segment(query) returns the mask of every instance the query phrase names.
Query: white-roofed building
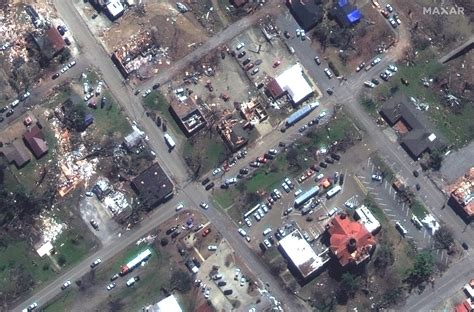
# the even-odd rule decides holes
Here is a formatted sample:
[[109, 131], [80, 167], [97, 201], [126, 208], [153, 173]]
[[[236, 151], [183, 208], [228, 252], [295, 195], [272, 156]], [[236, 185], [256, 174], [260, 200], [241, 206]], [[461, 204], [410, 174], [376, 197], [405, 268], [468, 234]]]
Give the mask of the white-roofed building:
[[376, 234], [379, 230], [381, 226], [379, 222], [372, 213], [366, 206], [363, 205], [356, 209], [355, 210], [355, 217], [359, 223], [363, 224], [366, 227], [367, 231], [373, 234]]
[[106, 12], [108, 16], [112, 21], [118, 18], [122, 15], [123, 15], [124, 10], [125, 10], [121, 0], [110, 0], [106, 2], [105, 6]]
[[276, 99], [286, 93], [291, 97], [291, 99], [295, 105], [298, 104], [313, 94], [313, 90], [312, 86], [305, 76], [303, 72], [303, 67], [299, 64], [295, 64], [274, 79], [267, 85], [267, 89], [272, 96]]
[[[302, 278], [306, 279], [314, 273], [321, 269], [326, 262], [330, 259], [327, 255], [327, 248], [321, 255], [317, 255], [313, 248], [309, 244], [300, 232], [297, 229], [280, 240], [279, 244], [279, 248], [283, 255], [289, 260], [289, 264], [295, 269], [297, 269]], [[324, 257], [325, 253], [327, 257]]]
[[175, 296], [171, 295], [155, 304], [144, 308], [144, 311], [149, 312], [182, 312], [182, 310]]

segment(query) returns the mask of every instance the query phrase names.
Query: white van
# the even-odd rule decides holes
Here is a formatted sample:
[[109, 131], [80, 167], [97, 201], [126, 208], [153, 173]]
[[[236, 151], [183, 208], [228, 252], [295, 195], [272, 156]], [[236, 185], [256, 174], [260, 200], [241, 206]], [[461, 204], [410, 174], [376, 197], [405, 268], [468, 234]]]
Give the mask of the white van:
[[272, 231], [271, 228], [268, 228], [263, 231], [263, 235], [265, 236], [271, 232]]
[[126, 283], [127, 287], [130, 287], [134, 285], [136, 281], [134, 277], [130, 278]]
[[332, 208], [330, 211], [329, 209], [328, 216], [331, 217], [339, 211], [339, 208], [337, 207]]
[[398, 221], [394, 224], [396, 225], [396, 229], [399, 231], [402, 236], [406, 236], [408, 232]]
[[288, 49], [290, 53], [290, 54], [294, 54], [295, 52], [294, 48], [290, 46], [289, 45]]
[[303, 192], [302, 189], [297, 189], [299, 190], [295, 191], [294, 196], [297, 197], [298, 196]]

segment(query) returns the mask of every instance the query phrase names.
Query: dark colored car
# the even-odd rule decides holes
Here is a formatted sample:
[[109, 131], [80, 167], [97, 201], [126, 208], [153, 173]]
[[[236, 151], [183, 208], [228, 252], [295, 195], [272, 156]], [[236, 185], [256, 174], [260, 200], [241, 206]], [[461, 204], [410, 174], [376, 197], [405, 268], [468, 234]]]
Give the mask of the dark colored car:
[[332, 158], [328, 157], [326, 157], [325, 160], [325, 162], [329, 164], [333, 164], [334, 162], [334, 160]]
[[53, 80], [58, 78], [60, 75], [59, 73], [55, 73], [52, 77]]
[[466, 242], [462, 242], [461, 246], [466, 250], [470, 249], [469, 248], [469, 247]]
[[227, 285], [226, 284], [226, 282], [222, 281], [220, 281], [220, 283], [219, 281], [217, 285], [220, 287]]
[[6, 117], [8, 117], [14, 114], [14, 110], [10, 109], [12, 110], [10, 110], [6, 113]]
[[285, 147], [286, 145], [287, 144], [283, 142], [279, 142], [279, 147]]
[[175, 226], [171, 228], [170, 228], [166, 231], [166, 235], [169, 235], [176, 231], [177, 227]]
[[227, 295], [231, 295], [233, 292], [233, 290], [232, 289], [226, 289], [228, 290], [224, 290], [223, 293], [223, 294], [227, 296]]
[[214, 187], [215, 183], [214, 185], [214, 182], [209, 183], [207, 186], [206, 184], [205, 190], [209, 190]]
[[413, 173], [414, 176], [417, 177], [419, 176], [419, 172], [416, 170], [414, 170]]
[[153, 90], [158, 89], [160, 87], [160, 83], [156, 83], [158, 84], [154, 84], [152, 87]]
[[321, 63], [321, 62], [318, 56], [317, 55], [314, 59], [315, 63], [318, 65], [322, 64]]
[[141, 91], [140, 89], [136, 89], [134, 93], [134, 95], [138, 95]]
[[101, 109], [102, 109], [106, 106], [107, 102], [107, 99], [104, 95], [101, 99]]
[[71, 42], [69, 38], [67, 36], [66, 38], [65, 36], [64, 41], [66, 44], [66, 45], [70, 46], [68, 45], [71, 45]]
[[242, 65], [244, 66], [250, 63], [251, 60], [247, 58], [247, 59], [243, 61]]
[[182, 232], [178, 231], [174, 231], [176, 232], [172, 233], [171, 238], [175, 238]]
[[335, 153], [332, 153], [331, 156], [333, 159], [339, 161], [341, 157], [341, 156]]
[[401, 82], [406, 86], [410, 85], [409, 84], [409, 83], [406, 79], [402, 78], [401, 77]]
[[65, 34], [66, 30], [63, 26], [59, 25], [58, 24], [57, 29], [61, 36]]
[[327, 164], [323, 162], [321, 162], [320, 161], [319, 166], [323, 168], [327, 168]]
[[284, 31], [284, 34], [285, 38], [289, 39], [290, 37], [290, 33], [288, 31]]
[[378, 79], [374, 78], [370, 81], [374, 84], [376, 85], [380, 85], [378, 84], [380, 83]]
[[206, 178], [201, 182], [202, 184], [203, 185], [207, 185], [205, 184], [209, 183], [210, 179], [208, 177]]
[[192, 259], [192, 260], [196, 267], [200, 268], [201, 264], [194, 256]]
[[0, 110], [0, 113], [3, 113], [7, 111], [8, 110], [8, 106], [4, 106], [6, 107], [2, 107]]
[[245, 53], [247, 52], [243, 51], [241, 52], [236, 56], [239, 58], [241, 58], [247, 54]]
[[421, 188], [420, 184], [416, 184], [416, 189], [418, 192]]
[[344, 174], [342, 173], [339, 178], [339, 185], [343, 185], [344, 181]]
[[239, 172], [241, 174], [245, 174], [243, 175], [248, 174], [249, 170], [250, 169], [244, 168], [240, 169]]

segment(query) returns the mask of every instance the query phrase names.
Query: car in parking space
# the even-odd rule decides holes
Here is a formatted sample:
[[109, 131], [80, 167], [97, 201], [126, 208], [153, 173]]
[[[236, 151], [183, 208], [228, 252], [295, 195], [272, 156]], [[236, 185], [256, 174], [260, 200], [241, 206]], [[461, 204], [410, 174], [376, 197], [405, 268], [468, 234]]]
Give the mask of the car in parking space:
[[380, 63], [381, 59], [380, 57], [376, 57], [371, 63], [371, 66], [375, 66], [376, 64]]
[[291, 190], [288, 185], [284, 182], [282, 183], [282, 187], [285, 191], [286, 192], [288, 193], [292, 191]]
[[334, 160], [332, 158], [328, 157], [326, 157], [325, 160], [325, 162], [329, 164], [333, 164], [334, 162]]
[[249, 235], [248, 235], [246, 236], [245, 237], [246, 241], [249, 242], [251, 241], [251, 239]]
[[302, 28], [300, 32], [301, 40], [303, 40], [303, 42], [306, 38], [306, 34], [304, 30]]
[[63, 67], [60, 71], [61, 73], [65, 73], [69, 68], [70, 67], [67, 66]]
[[76, 65], [76, 61], [71, 61], [68, 65], [69, 68], [71, 68], [75, 66]]
[[241, 42], [236, 46], [236, 50], [240, 50], [245, 47], [245, 44]]
[[383, 80], [388, 81], [388, 77], [389, 78], [387, 74], [385, 72], [381, 72], [383, 73], [380, 73], [380, 76]]
[[108, 291], [109, 291], [115, 288], [116, 287], [116, 283], [111, 283], [107, 285], [106, 288]]
[[259, 72], [259, 68], [257, 67], [258, 68], [254, 68], [251, 73], [251, 75], [254, 75], [258, 73]]
[[302, 133], [309, 127], [306, 125], [304, 125], [297, 130], [301, 133]]
[[390, 4], [386, 4], [386, 8], [389, 13], [392, 13], [393, 12], [393, 8]]
[[69, 287], [71, 286], [71, 281], [69, 280], [64, 283], [63, 284], [61, 287], [62, 290], [64, 290]]
[[251, 69], [255, 66], [254, 63], [251, 63], [245, 66], [245, 70], [247, 71]]
[[303, 193], [303, 190], [301, 189], [299, 189], [295, 191], [294, 196], [296, 197]]
[[398, 25], [392, 17], [391, 17], [387, 20], [389, 20], [389, 22], [393, 28], [397, 28]]
[[287, 215], [293, 211], [293, 207], [287, 207], [289, 208], [285, 209], [284, 214], [285, 215]]
[[134, 95], [138, 95], [141, 91], [141, 89], [136, 89], [134, 93]]
[[13, 101], [10, 105], [11, 108], [14, 108], [19, 105], [20, 101], [17, 99]]
[[384, 10], [380, 10], [380, 13], [386, 18], [390, 17], [389, 16], [389, 13], [388, 12]]
[[207, 191], [214, 187], [215, 186], [214, 182], [212, 182], [210, 183], [205, 186], [205, 190]]
[[266, 228], [263, 232], [263, 236], [265, 236], [272, 232], [272, 229], [270, 228]]
[[249, 163], [249, 166], [252, 167], [260, 167], [260, 163], [256, 161], [253, 161]]
[[252, 61], [248, 58], [242, 62], [242, 65], [245, 66], [251, 62]]
[[288, 177], [285, 177], [284, 180], [285, 184], [286, 183], [290, 189], [294, 189], [294, 185]]
[[396, 71], [397, 73], [398, 69], [395, 65], [391, 64], [389, 65], [388, 66], [388, 70], [395, 73]]
[[241, 58], [245, 56], [246, 55], [246, 51], [242, 51], [236, 56], [239, 58]]
[[184, 208], [184, 204], [182, 202], [180, 203], [176, 206], [175, 210], [178, 211], [182, 210]]
[[206, 185], [210, 180], [209, 177], [206, 177], [201, 183], [202, 185]]
[[418, 177], [419, 176], [419, 172], [416, 170], [414, 170], [413, 173], [414, 177]]
[[110, 279], [110, 281], [113, 281], [119, 278], [120, 275], [118, 274], [114, 274]]
[[259, 214], [260, 213], [256, 212], [252, 215], [254, 215], [254, 217], [258, 223], [261, 219], [262, 219]]
[[94, 268], [98, 266], [99, 264], [100, 266], [101, 260], [100, 258], [96, 259], [90, 266], [92, 268]]
[[265, 214], [268, 213], [269, 209], [268, 208], [265, 204], [261, 204], [261, 208]]
[[382, 176], [379, 174], [372, 174], [371, 178], [372, 178], [373, 181], [378, 181], [378, 182], [382, 181]]
[[252, 225], [252, 224], [249, 218], [248, 217], [244, 219], [244, 221], [247, 225], [247, 226], [251, 227]]
[[406, 228], [402, 226], [398, 220], [395, 224], [396, 229], [400, 232], [401, 235], [405, 237], [408, 233], [409, 232], [405, 229]]
[[330, 156], [335, 160], [339, 161], [341, 158], [341, 156], [340, 155], [335, 153], [331, 153], [331, 154]]
[[238, 231], [241, 236], [244, 237], [247, 235], [246, 231], [241, 228], [239, 228]]
[[7, 111], [8, 110], [8, 106], [5, 106], [0, 109], [0, 113], [3, 113]]
[[314, 60], [317, 65], [320, 65], [321, 63], [320, 59], [317, 55], [316, 57], [315, 55]]
[[269, 149], [268, 152], [268, 154], [273, 155], [274, 155], [274, 156], [278, 154], [278, 150], [274, 149]]
[[375, 78], [374, 78], [370, 81], [375, 85], [379, 85], [380, 82], [378, 82], [380, 81]]
[[222, 169], [221, 168], [217, 168], [212, 171], [212, 175], [214, 176], [222, 172]]
[[284, 35], [286, 39], [289, 39], [291, 37], [289, 32], [288, 31], [284, 31]]
[[333, 73], [328, 69], [330, 68], [324, 68], [324, 71], [328, 78], [331, 79], [333, 77]]
[[207, 210], [209, 207], [209, 205], [207, 203], [203, 202], [201, 202], [200, 205], [200, 207]]
[[263, 242], [266, 248], [271, 248], [272, 246], [268, 239], [265, 239]]
[[239, 171], [239, 173], [244, 175], [247, 174], [248, 174], [249, 170], [248, 168], [241, 168]]
[[297, 28], [296, 31], [296, 35], [298, 38], [301, 34], [301, 29]]
[[325, 117], [327, 113], [325, 112], [327, 111], [322, 111], [318, 116], [319, 119], [321, 119]]
[[217, 250], [217, 246], [213, 245], [209, 245], [208, 248], [209, 251], [216, 251]]
[[366, 64], [364, 63], [366, 62], [363, 62], [359, 64], [356, 69], [356, 72], [358, 72], [364, 68]]
[[401, 21], [398, 15], [396, 14], [394, 14], [393, 17], [397, 24], [400, 25], [401, 25]]
[[325, 162], [321, 162], [320, 161], [319, 166], [323, 168], [327, 168], [328, 167], [326, 163]]
[[274, 189], [273, 191], [276, 195], [279, 200], [282, 196], [281, 192], [277, 189]]
[[93, 97], [93, 94], [91, 93], [86, 93], [88, 94], [84, 95], [83, 100], [86, 102]]
[[364, 81], [364, 85], [370, 88], [375, 88], [376, 86], [375, 84], [370, 81]]
[[339, 178], [339, 185], [343, 185], [344, 181], [344, 177], [345, 177], [344, 173], [342, 173]]

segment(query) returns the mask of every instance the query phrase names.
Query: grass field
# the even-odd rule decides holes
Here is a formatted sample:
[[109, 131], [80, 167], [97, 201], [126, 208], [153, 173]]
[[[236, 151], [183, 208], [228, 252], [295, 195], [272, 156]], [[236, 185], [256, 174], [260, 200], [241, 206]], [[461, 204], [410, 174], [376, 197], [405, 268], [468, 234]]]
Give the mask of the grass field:
[[[429, 109], [425, 113], [434, 125], [446, 138], [448, 142], [459, 148], [469, 142], [472, 138], [472, 121], [474, 117], [474, 106], [466, 104], [459, 113], [455, 113], [446, 108], [441, 103], [440, 93], [432, 87], [428, 88], [421, 83], [421, 79], [426, 78], [435, 78], [441, 76], [447, 65], [442, 65], [437, 62], [435, 55], [431, 50], [425, 50], [418, 56], [416, 66], [399, 66], [399, 71], [388, 83], [384, 83], [377, 87], [375, 99], [380, 95], [386, 97], [401, 92], [405, 94], [409, 97], [414, 97], [424, 103], [429, 104]], [[378, 110], [383, 103], [377, 103], [376, 109], [373, 106], [367, 107], [367, 103], [362, 102], [369, 112], [374, 109]], [[403, 85], [400, 80], [401, 76], [411, 83], [407, 86]]]
[[83, 257], [87, 255], [93, 246], [93, 244], [89, 241], [81, 234], [76, 233], [71, 230], [66, 230], [58, 239], [55, 244], [57, 253], [54, 255], [59, 264], [61, 256], [65, 261], [64, 264], [66, 266], [70, 266], [80, 261]]
[[67, 289], [60, 294], [56, 299], [46, 306], [42, 308], [42, 311], [47, 312], [62, 312], [70, 310], [71, 305], [73, 304], [79, 291], [77, 288], [71, 287]]
[[226, 159], [227, 151], [222, 139], [215, 134], [211, 137], [208, 135], [198, 134], [191, 140], [187, 140], [184, 145], [183, 152], [184, 158], [191, 158], [193, 164], [190, 168], [193, 172], [197, 166], [200, 166], [199, 173], [200, 175], [204, 174], [217, 167]]
[[0, 239], [0, 292], [7, 293], [11, 290], [14, 290], [17, 285], [11, 281], [20, 275], [26, 280], [31, 280], [35, 283], [41, 283], [47, 280], [54, 275], [51, 262], [47, 257], [40, 258], [24, 240], [16, 240], [9, 236], [4, 234]]
[[423, 204], [416, 200], [415, 200], [410, 207], [414, 215], [418, 217], [420, 220], [424, 218], [428, 213], [428, 211]]
[[100, 103], [101, 102], [97, 103], [98, 109], [90, 109], [88, 110], [94, 117], [95, 129], [99, 136], [108, 135], [112, 134], [117, 133], [122, 136], [124, 136], [131, 132], [131, 127], [124, 115], [121, 108], [117, 104], [113, 99], [109, 92], [106, 90], [101, 94], [107, 98], [108, 106], [102, 109], [100, 107]]
[[148, 96], [144, 98], [144, 106], [149, 109], [157, 112], [168, 121], [167, 126], [171, 126], [176, 134], [180, 134], [182, 133], [180, 129], [174, 120], [169, 110], [169, 104], [166, 98], [161, 92], [157, 91], [152, 91]]
[[392, 182], [395, 177], [395, 173], [380, 157], [376, 154], [371, 155], [371, 160], [376, 168], [383, 173], [383, 178], [390, 183]]

